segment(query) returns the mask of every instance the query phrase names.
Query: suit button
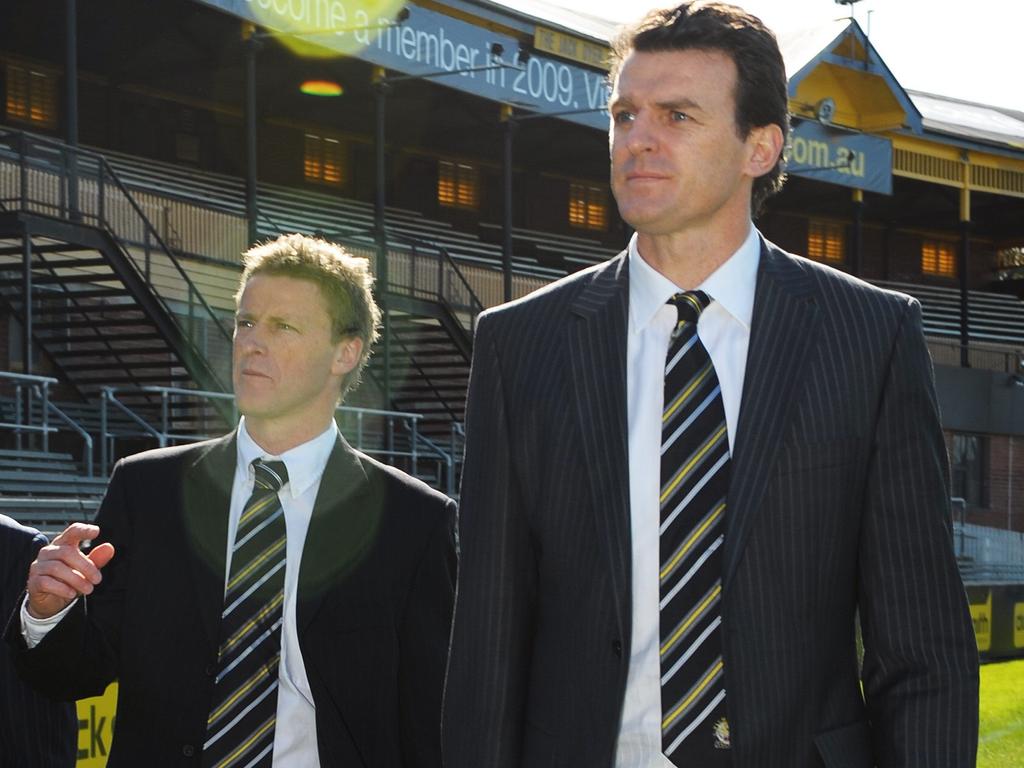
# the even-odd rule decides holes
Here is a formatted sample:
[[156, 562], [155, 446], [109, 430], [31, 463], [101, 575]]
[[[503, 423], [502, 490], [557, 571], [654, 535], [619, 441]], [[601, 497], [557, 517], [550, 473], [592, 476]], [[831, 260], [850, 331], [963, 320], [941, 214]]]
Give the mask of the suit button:
[[622, 656], [622, 643], [619, 639], [614, 639], [611, 645], [612, 650], [616, 657], [621, 658]]
[[208, 677], [212, 677], [216, 676], [217, 672], [217, 666], [216, 662], [212, 662], [205, 667], [205, 673]]
[[182, 754], [186, 757], [192, 758], [195, 753], [195, 749], [193, 745], [189, 744], [184, 744], [182, 750]]

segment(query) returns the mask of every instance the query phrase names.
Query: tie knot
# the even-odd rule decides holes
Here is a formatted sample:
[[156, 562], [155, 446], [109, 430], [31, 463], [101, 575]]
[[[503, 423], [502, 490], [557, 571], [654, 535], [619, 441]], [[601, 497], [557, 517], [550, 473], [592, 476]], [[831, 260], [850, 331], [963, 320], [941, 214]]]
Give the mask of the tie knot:
[[677, 308], [678, 323], [689, 322], [696, 323], [700, 315], [709, 305], [711, 301], [710, 297], [703, 291], [688, 291], [675, 294], [668, 302]]
[[256, 459], [253, 463], [255, 474], [255, 483], [259, 487], [276, 492], [280, 490], [288, 481], [288, 476], [285, 464], [281, 461], [264, 461], [261, 459]]

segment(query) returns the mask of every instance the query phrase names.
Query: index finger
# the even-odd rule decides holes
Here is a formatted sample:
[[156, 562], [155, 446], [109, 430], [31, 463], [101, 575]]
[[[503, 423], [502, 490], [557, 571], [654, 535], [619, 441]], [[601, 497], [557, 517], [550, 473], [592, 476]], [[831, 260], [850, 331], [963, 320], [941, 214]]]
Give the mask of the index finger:
[[77, 547], [84, 541], [96, 539], [100, 532], [100, 528], [96, 525], [85, 523], [72, 523], [50, 543], [55, 546], [64, 545], [69, 545]]

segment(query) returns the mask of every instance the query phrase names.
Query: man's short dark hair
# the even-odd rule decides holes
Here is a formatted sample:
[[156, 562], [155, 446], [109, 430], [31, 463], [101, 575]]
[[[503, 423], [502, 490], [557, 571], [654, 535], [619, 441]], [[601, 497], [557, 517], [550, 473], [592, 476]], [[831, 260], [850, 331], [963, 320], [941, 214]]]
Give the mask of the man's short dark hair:
[[[723, 3], [694, 0], [672, 8], [653, 10], [635, 24], [626, 28], [612, 41], [611, 78], [614, 83], [625, 58], [633, 51], [649, 53], [682, 50], [720, 51], [732, 59], [737, 69], [737, 83], [735, 97], [735, 120], [740, 139], [746, 139], [752, 128], [775, 124], [782, 129], [784, 141], [789, 134], [788, 92], [785, 66], [774, 34], [757, 18], [738, 7]], [[754, 216], [759, 212], [764, 201], [782, 188], [785, 176], [780, 156], [773, 169], [753, 182], [751, 206]]]

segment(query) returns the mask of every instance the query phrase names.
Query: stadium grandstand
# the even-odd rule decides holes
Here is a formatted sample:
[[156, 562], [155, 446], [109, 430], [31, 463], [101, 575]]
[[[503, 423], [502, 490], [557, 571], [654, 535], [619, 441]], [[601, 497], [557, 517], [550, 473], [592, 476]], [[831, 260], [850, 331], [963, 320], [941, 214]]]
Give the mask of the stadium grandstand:
[[[5, 0], [0, 48], [0, 510], [51, 532], [95, 512], [112, 462], [131, 451], [219, 434], [231, 428], [230, 344], [240, 253], [253, 241], [295, 231], [326, 236], [371, 261], [386, 328], [363, 384], [338, 416], [351, 443], [415, 473], [448, 493], [456, 493], [473, 326], [479, 312], [616, 254], [629, 238], [607, 184], [606, 56], [615, 25], [537, 0], [419, 0], [372, 17], [353, 0], [105, 0]], [[984, 653], [1024, 654], [1024, 113], [904, 89], [856, 21], [849, 19], [780, 37], [789, 73], [793, 134], [788, 153], [789, 182], [756, 221], [761, 231], [778, 245], [921, 300], [952, 467], [955, 541]]]

